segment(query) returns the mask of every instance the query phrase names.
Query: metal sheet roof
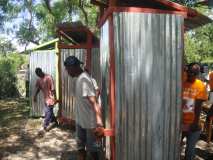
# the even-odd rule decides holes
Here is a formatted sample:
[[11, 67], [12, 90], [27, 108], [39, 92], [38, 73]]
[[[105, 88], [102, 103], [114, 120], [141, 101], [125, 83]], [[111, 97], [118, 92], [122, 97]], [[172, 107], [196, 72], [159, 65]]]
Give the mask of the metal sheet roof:
[[212, 20], [208, 17], [204, 15], [197, 12], [196, 12], [194, 16], [190, 16], [184, 19], [184, 23], [185, 31], [189, 31], [189, 30], [197, 28], [205, 25], [209, 23], [212, 23]]
[[87, 42], [87, 33], [93, 34], [92, 39], [93, 44], [97, 44], [99, 43], [99, 39], [85, 26], [80, 22], [79, 21], [77, 22], [68, 22], [62, 23], [57, 25], [58, 31], [59, 32], [60, 32], [70, 41], [75, 44], [83, 44]]
[[[117, 0], [115, 6], [118, 7], [137, 7], [144, 8], [157, 9], [171, 11], [178, 11], [187, 13], [187, 17], [185, 17], [185, 30], [188, 31], [188, 30], [196, 28], [212, 22], [212, 20], [206, 16], [202, 14], [191, 8], [181, 5], [180, 4], [165, 0]], [[109, 0], [104, 0], [106, 1], [100, 0], [92, 0], [91, 2], [96, 5], [98, 5], [101, 7], [105, 7], [105, 8], [109, 7], [108, 4]]]

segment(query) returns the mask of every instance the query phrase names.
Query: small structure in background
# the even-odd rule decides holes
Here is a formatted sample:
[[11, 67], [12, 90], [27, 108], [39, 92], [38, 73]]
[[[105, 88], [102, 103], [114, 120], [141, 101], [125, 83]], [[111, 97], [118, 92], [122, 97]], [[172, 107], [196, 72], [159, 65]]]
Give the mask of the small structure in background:
[[[58, 38], [49, 42], [43, 44], [39, 46], [32, 51], [30, 55], [30, 90], [31, 96], [35, 92], [34, 85], [36, 81], [37, 77], [35, 75], [34, 71], [36, 67], [40, 67], [45, 72], [51, 75], [56, 83], [56, 87], [57, 97], [59, 100], [58, 116], [61, 123], [68, 123], [75, 119], [74, 109], [75, 105], [75, 100], [73, 96], [74, 89], [75, 85], [75, 80], [69, 77], [66, 71], [65, 71], [63, 63], [66, 58], [71, 55], [74, 55], [80, 59], [85, 65], [85, 67], [90, 73], [98, 82], [100, 85], [100, 68], [99, 39], [86, 27], [80, 22], [75, 22], [71, 23], [62, 23], [57, 26], [57, 30]], [[31, 97], [31, 107], [32, 105], [31, 114], [33, 116], [42, 116], [43, 112], [42, 109], [43, 103], [42, 97], [40, 97], [36, 105], [32, 100], [32, 96]]]
[[75, 106], [75, 100], [74, 95], [75, 79], [71, 78], [66, 72], [63, 64], [65, 59], [69, 56], [73, 55], [83, 62], [84, 62], [84, 66], [88, 71], [98, 82], [99, 85], [100, 83], [100, 64], [99, 43], [99, 39], [86, 27], [80, 22], [74, 22], [72, 23], [63, 23], [58, 25], [57, 27], [57, 31], [59, 39], [59, 45], [58, 43], [59, 53], [59, 61], [58, 66], [59, 72], [59, 95], [61, 102], [60, 107], [61, 105], [60, 115], [59, 117], [61, 117], [63, 121], [67, 121], [66, 117], [67, 118], [71, 118], [73, 121], [75, 118], [74, 110]]
[[106, 139], [106, 152], [107, 158], [121, 160], [133, 159], [136, 160], [178, 160], [180, 157], [181, 111], [181, 84], [182, 62], [184, 50], [184, 32], [212, 21], [208, 18], [193, 10], [173, 2], [162, 0], [92, 0], [92, 3], [99, 6], [100, 10], [100, 17], [99, 26], [101, 30], [100, 45], [102, 83], [103, 105], [105, 109], [105, 126], [111, 128], [115, 136]]
[[36, 103], [33, 101], [33, 97], [35, 94], [35, 84], [38, 78], [35, 73], [35, 69], [38, 67], [40, 68], [46, 73], [52, 76], [55, 83], [56, 92], [58, 89], [57, 66], [58, 59], [57, 52], [57, 47], [58, 39], [54, 39], [54, 40], [48, 42], [41, 45], [40, 45], [31, 51], [29, 59], [30, 69], [30, 102], [31, 108], [30, 115], [34, 117], [37, 117], [45, 115], [44, 114], [43, 110], [44, 106], [44, 100], [41, 92], [39, 93], [37, 102]]

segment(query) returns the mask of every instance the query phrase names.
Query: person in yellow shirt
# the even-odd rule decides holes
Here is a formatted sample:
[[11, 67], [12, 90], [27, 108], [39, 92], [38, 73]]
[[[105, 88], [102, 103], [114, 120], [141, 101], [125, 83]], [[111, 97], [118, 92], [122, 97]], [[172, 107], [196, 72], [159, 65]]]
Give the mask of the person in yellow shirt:
[[182, 112], [183, 116], [182, 123], [182, 138], [186, 137], [187, 141], [186, 140], [185, 160], [193, 160], [195, 156], [195, 146], [199, 138], [200, 134], [199, 120], [200, 116], [202, 102], [208, 99], [207, 91], [205, 86], [203, 82], [197, 78], [200, 72], [200, 67], [197, 63], [192, 63], [188, 65], [187, 76], [187, 78], [185, 82], [183, 82], [183, 99]]

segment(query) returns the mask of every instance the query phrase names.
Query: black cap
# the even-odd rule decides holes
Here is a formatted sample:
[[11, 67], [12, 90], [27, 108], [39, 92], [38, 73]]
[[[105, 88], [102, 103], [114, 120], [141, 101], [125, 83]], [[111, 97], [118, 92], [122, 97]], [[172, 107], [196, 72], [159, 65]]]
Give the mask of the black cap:
[[79, 65], [84, 63], [80, 61], [77, 57], [73, 56], [69, 56], [69, 58], [68, 56], [64, 62], [64, 66], [66, 67], [73, 66], [81, 66]]

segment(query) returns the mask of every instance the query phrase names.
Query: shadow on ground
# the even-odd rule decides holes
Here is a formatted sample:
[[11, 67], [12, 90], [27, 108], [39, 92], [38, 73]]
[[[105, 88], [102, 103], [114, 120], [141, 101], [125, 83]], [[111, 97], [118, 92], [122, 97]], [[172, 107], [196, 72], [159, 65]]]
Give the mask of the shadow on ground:
[[48, 132], [47, 132], [42, 136], [38, 136], [38, 132], [41, 126], [43, 119], [39, 118], [29, 118], [29, 107], [27, 99], [9, 99], [7, 100], [0, 100], [0, 159], [3, 160], [62, 160], [71, 160], [69, 159], [75, 160], [76, 158], [75, 152], [76, 148], [76, 143], [74, 139], [74, 134], [72, 130], [68, 129], [54, 128]]

